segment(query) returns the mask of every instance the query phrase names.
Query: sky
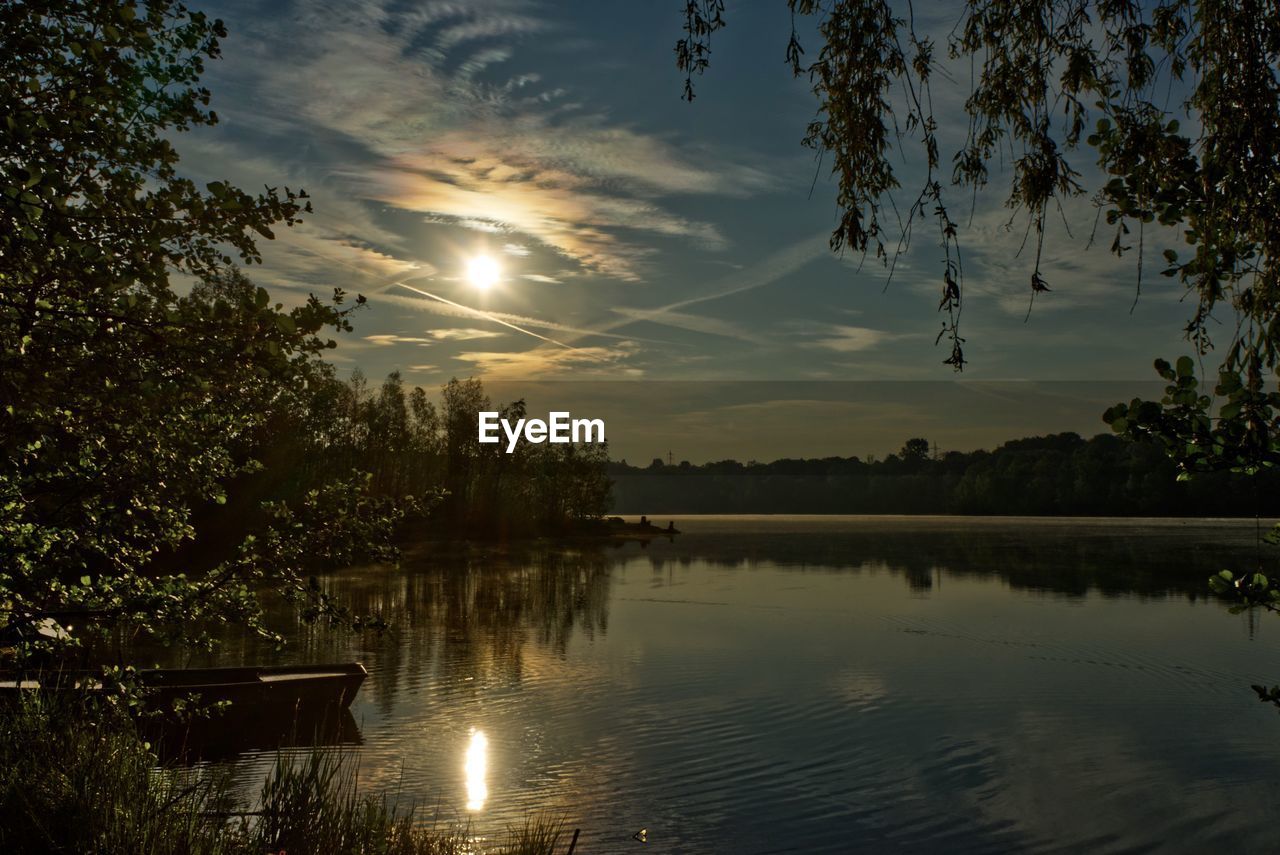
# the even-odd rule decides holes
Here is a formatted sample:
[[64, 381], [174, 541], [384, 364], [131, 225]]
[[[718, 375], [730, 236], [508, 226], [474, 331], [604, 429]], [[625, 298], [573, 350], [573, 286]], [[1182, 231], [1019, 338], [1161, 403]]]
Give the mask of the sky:
[[[950, 191], [960, 221], [966, 297], [962, 322], [969, 366], [955, 378], [938, 344], [941, 254], [929, 228], [921, 228], [892, 276], [876, 260], [831, 254], [826, 243], [836, 220], [833, 181], [800, 141], [816, 106], [805, 79], [794, 79], [782, 61], [790, 24], [784, 0], [731, 2], [695, 103], [685, 103], [672, 49], [682, 24], [680, 3], [538, 2], [534, 0], [294, 0], [230, 0], [196, 4], [228, 26], [221, 59], [209, 64], [205, 78], [221, 123], [182, 136], [183, 169], [196, 180], [228, 179], [247, 189], [284, 184], [310, 192], [316, 213], [262, 248], [266, 264], [249, 275], [288, 303], [340, 287], [370, 300], [330, 358], [344, 372], [358, 367], [374, 379], [398, 369], [408, 383], [433, 388], [453, 377], [473, 376], [519, 388], [521, 383], [576, 381], [735, 383], [841, 381], [929, 381], [914, 394], [927, 403], [938, 381], [1039, 390], [1046, 381], [1149, 381], [1152, 358], [1188, 352], [1180, 331], [1190, 311], [1173, 281], [1156, 276], [1162, 235], [1149, 235], [1143, 293], [1135, 305], [1136, 256], [1111, 257], [1109, 231], [1088, 246], [1097, 213], [1087, 199], [1072, 200], [1051, 224], [1041, 266], [1051, 288], [1028, 310], [1031, 252], [1021, 251], [1026, 221], [1008, 210], [998, 164], [988, 192]], [[934, 96], [945, 160], [963, 138], [967, 74], [939, 77]], [[964, 443], [987, 444], [1020, 434], [999, 407], [977, 411]], [[959, 7], [938, 2], [917, 24], [944, 44]], [[466, 274], [481, 255], [498, 262], [499, 281], [482, 290]], [[897, 165], [905, 188], [920, 180], [919, 159], [908, 153]], [[640, 442], [648, 410], [637, 406], [622, 436]], [[703, 436], [692, 459], [733, 455]], [[880, 447], [891, 440], [854, 437], [848, 454]], [[1076, 418], [1105, 430], [1086, 395]], [[1096, 178], [1083, 151], [1078, 163], [1087, 180]], [[918, 434], [906, 416], [897, 434]], [[779, 407], [803, 415], [780, 394]]]

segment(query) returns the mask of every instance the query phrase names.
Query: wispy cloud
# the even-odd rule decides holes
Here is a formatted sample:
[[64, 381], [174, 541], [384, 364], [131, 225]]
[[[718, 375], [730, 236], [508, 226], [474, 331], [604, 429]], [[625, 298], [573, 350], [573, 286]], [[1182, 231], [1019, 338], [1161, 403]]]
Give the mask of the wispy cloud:
[[769, 285], [811, 263], [827, 257], [829, 236], [824, 233], [801, 239], [771, 254], [752, 266], [724, 277], [692, 296], [665, 306], [664, 310], [673, 310], [734, 295]]
[[420, 337], [410, 337], [393, 334], [375, 334], [365, 336], [364, 339], [376, 345], [384, 346], [388, 346], [401, 343], [419, 344], [430, 343], [433, 339]]
[[371, 299], [381, 302], [389, 302], [408, 307], [430, 314], [446, 317], [461, 318], [473, 321], [485, 317], [523, 327], [529, 327], [573, 336], [600, 337], [621, 340], [639, 340], [634, 336], [627, 336], [578, 327], [544, 319], [500, 311], [488, 311], [484, 312], [455, 304], [447, 304], [423, 298], [404, 296], [392, 293], [382, 293]]
[[496, 331], [468, 328], [443, 328], [426, 331], [433, 339], [445, 341], [466, 341], [501, 337], [503, 333]]
[[374, 334], [363, 336], [364, 340], [376, 345], [385, 346], [397, 344], [411, 344], [426, 345], [446, 341], [470, 341], [502, 337], [502, 332], [470, 328], [442, 328], [425, 330], [423, 336], [410, 336], [395, 334]]
[[439, 150], [399, 155], [350, 178], [362, 195], [404, 210], [424, 212], [432, 221], [485, 231], [504, 231], [527, 236], [586, 268], [607, 276], [628, 281], [641, 279], [640, 263], [655, 252], [653, 245], [629, 240], [621, 231], [640, 232], [659, 237], [690, 240], [712, 249], [724, 249], [726, 240], [714, 225], [673, 215], [654, 200], [610, 192], [586, 176], [534, 162], [522, 164], [510, 152], [490, 153], [487, 144], [470, 137], [459, 149], [469, 154], [445, 155]]
[[901, 336], [882, 330], [859, 326], [839, 325], [821, 325], [810, 334], [814, 336], [803, 344], [807, 346], [833, 351], [837, 353], [851, 353], [871, 349]]
[[[816, 260], [825, 257], [827, 236], [822, 235], [803, 238], [751, 265], [736, 271], [710, 283], [691, 296], [660, 306], [644, 309], [615, 309], [615, 314], [623, 315], [622, 319], [604, 323], [595, 328], [593, 334], [600, 335], [642, 320], [690, 329], [691, 319], [696, 319], [702, 331], [724, 336], [731, 326], [719, 326], [720, 332], [714, 332], [709, 325], [716, 324], [714, 320], [677, 311], [687, 307], [724, 298], [771, 285]], [[729, 337], [740, 338], [744, 335], [740, 332]]]
[[238, 63], [242, 85], [252, 90], [254, 108], [239, 107], [246, 122], [265, 122], [328, 145], [363, 151], [329, 176], [333, 191], [420, 215], [430, 222], [512, 234], [508, 251], [534, 241], [586, 269], [621, 280], [641, 280], [654, 238], [690, 241], [713, 250], [728, 244], [717, 225], [673, 212], [665, 197], [696, 194], [751, 195], [773, 185], [769, 171], [725, 157], [724, 153], [689, 147], [608, 117], [604, 105], [594, 111], [559, 104], [564, 89], [545, 86], [539, 74], [515, 67], [523, 40], [554, 29], [536, 4], [519, 0], [420, 3], [408, 7], [390, 0], [354, 5], [316, 0], [302, 0], [275, 32], [265, 27], [247, 45], [241, 32], [231, 48], [265, 62]]
[[766, 341], [764, 337], [739, 324], [712, 317], [672, 311], [663, 309], [651, 310], [615, 307], [614, 313], [630, 320], [651, 322], [666, 326], [698, 333], [712, 335], [760, 344]]
[[[884, 267], [849, 255], [847, 266], [833, 265], [827, 244], [832, 185], [821, 173], [812, 200], [804, 199], [814, 164], [795, 143], [807, 109], [784, 78], [775, 91], [728, 78], [712, 99], [684, 108], [669, 63], [631, 63], [635, 31], [595, 26], [605, 20], [664, 21], [668, 14], [645, 4], [621, 4], [594, 16], [545, 0], [361, 0], [208, 0], [230, 29], [222, 61], [210, 64], [207, 77], [222, 124], [182, 136], [183, 169], [197, 180], [229, 179], [246, 188], [286, 185], [308, 189], [317, 211], [263, 247], [266, 264], [249, 274], [292, 304], [335, 286], [370, 296], [370, 308], [355, 316], [358, 335], [342, 339], [335, 361], [357, 357], [372, 372], [430, 360], [448, 368], [461, 350], [476, 370], [646, 372], [668, 377], [936, 376], [946, 371], [936, 350], [898, 346], [908, 334], [933, 339], [941, 271], [937, 242], [923, 225], [884, 296]], [[990, 192], [977, 195], [970, 224], [968, 193], [947, 195], [961, 220], [966, 299], [963, 328], [974, 373], [1017, 377], [1082, 371], [1167, 347], [1150, 318], [1175, 316], [1178, 292], [1148, 267], [1144, 299], [1129, 317], [1136, 263], [1108, 257], [1109, 232], [1085, 253], [1094, 213], [1086, 198], [1067, 203], [1073, 240], [1055, 218], [1041, 263], [1052, 288], [1024, 326], [1033, 253], [1017, 254], [1024, 234], [1003, 204], [1007, 182], [994, 175]], [[966, 79], [936, 82], [944, 146], [963, 143]], [[478, 251], [501, 257], [504, 281], [485, 296], [468, 291], [456, 278]], [[1058, 325], [1083, 307], [1079, 317], [1113, 313], [1105, 335]], [[745, 4], [736, 33], [772, 28], [771, 18]], [[910, 154], [900, 171], [905, 193], [922, 174]], [[669, 111], [641, 89], [671, 85]], [[1147, 257], [1158, 260], [1161, 238], [1147, 229]], [[447, 303], [402, 290], [401, 281], [441, 296]], [[616, 65], [617, 81], [595, 73], [607, 63]], [[797, 125], [773, 120], [799, 107]], [[839, 314], [841, 305], [865, 308], [858, 318]], [[1062, 366], [1054, 352], [1075, 354]], [[1181, 346], [1170, 323], [1168, 344]]]
[[621, 371], [634, 375], [641, 373], [640, 369], [633, 367], [628, 370], [627, 361], [638, 351], [635, 342], [621, 342], [615, 346], [582, 347], [569, 350], [561, 349], [541, 349], [522, 352], [464, 352], [456, 355], [454, 359], [471, 365], [479, 373], [487, 378], [500, 379], [508, 378], [545, 377], [570, 374], [576, 379], [595, 377], [614, 378]]

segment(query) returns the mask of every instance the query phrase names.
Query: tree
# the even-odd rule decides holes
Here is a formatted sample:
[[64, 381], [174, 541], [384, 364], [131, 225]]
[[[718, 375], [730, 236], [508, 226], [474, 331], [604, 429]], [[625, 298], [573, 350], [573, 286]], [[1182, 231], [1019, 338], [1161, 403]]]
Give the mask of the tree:
[[899, 456], [902, 460], [917, 463], [928, 459], [930, 450], [930, 445], [928, 440], [923, 438], [914, 438], [907, 440], [900, 452]]
[[[1280, 343], [1280, 90], [1276, 70], [1280, 52], [1280, 16], [1263, 0], [964, 0], [944, 54], [973, 85], [963, 108], [969, 129], [946, 174], [930, 86], [934, 75], [947, 72], [938, 44], [917, 30], [912, 5], [879, 0], [785, 0], [794, 21], [784, 55], [794, 74], [810, 79], [818, 110], [802, 142], [831, 161], [840, 216], [830, 246], [893, 260], [909, 244], [916, 220], [934, 219], [944, 254], [940, 310], [947, 314], [939, 338], [950, 341], [948, 364], [961, 371], [965, 362], [958, 321], [963, 295], [958, 223], [949, 213], [952, 191], [975, 190], [987, 184], [992, 158], [1013, 159], [1007, 206], [1023, 214], [1036, 256], [1029, 277], [1029, 299], [1050, 289], [1040, 260], [1051, 211], [1066, 199], [1090, 192], [1114, 235], [1110, 250], [1120, 256], [1138, 244], [1138, 286], [1141, 290], [1142, 252], [1148, 230], [1184, 241], [1185, 254], [1166, 250], [1164, 275], [1175, 277], [1196, 299], [1185, 333], [1201, 355], [1209, 352], [1214, 311], [1225, 303], [1233, 312], [1222, 368], [1235, 373], [1265, 375], [1277, 366]], [[686, 0], [683, 37], [675, 47], [677, 67], [685, 73], [684, 97], [694, 98], [693, 78], [708, 69], [712, 36], [726, 25], [724, 0]], [[907, 146], [918, 146], [925, 167], [893, 251], [886, 246], [890, 194], [901, 186], [892, 159]], [[1106, 179], [1101, 187], [1085, 187], [1080, 159], [1086, 145]], [[799, 33], [806, 22], [815, 23], [820, 45], [815, 58], [808, 61]]]
[[227, 500], [227, 486], [238, 476], [257, 471], [264, 432], [272, 418], [297, 406], [322, 372], [316, 357], [333, 343], [324, 332], [350, 329], [343, 293], [287, 310], [234, 268], [261, 262], [255, 239], [272, 237], [275, 224], [295, 225], [309, 208], [305, 192], [270, 188], [254, 196], [218, 180], [200, 188], [180, 174], [171, 135], [216, 122], [208, 91], [197, 85], [205, 60], [218, 57], [223, 25], [170, 0], [39, 0], [0, 5], [0, 458], [0, 621], [20, 626], [52, 613], [71, 626], [76, 639], [91, 619], [124, 620], [167, 640], [201, 640], [200, 622], [239, 620], [264, 633], [252, 588], [262, 577], [275, 574], [279, 591], [307, 602], [314, 616], [334, 613], [301, 574], [310, 557], [340, 559], [382, 548], [398, 510], [368, 496], [363, 479], [315, 486], [295, 506], [272, 505], [264, 528], [243, 540], [232, 556], [206, 572], [191, 575], [165, 568], [160, 560], [191, 539], [195, 509]]

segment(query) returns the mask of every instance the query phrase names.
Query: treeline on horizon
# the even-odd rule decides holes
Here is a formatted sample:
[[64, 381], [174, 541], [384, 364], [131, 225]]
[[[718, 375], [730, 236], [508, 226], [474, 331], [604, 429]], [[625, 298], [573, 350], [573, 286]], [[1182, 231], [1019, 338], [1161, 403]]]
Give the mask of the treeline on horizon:
[[710, 513], [1053, 515], [1114, 516], [1280, 516], [1280, 474], [1271, 469], [1254, 476], [1212, 471], [1179, 482], [1175, 465], [1159, 446], [1102, 434], [1086, 440], [1074, 432], [1009, 441], [991, 451], [950, 451], [935, 458], [926, 439], [910, 439], [899, 452], [880, 460], [857, 458], [783, 459], [768, 463], [726, 460], [698, 465], [682, 462], [673, 466], [655, 458], [647, 468], [629, 465], [624, 461], [610, 463], [609, 475], [613, 480], [613, 512], [623, 514], [687, 514]]

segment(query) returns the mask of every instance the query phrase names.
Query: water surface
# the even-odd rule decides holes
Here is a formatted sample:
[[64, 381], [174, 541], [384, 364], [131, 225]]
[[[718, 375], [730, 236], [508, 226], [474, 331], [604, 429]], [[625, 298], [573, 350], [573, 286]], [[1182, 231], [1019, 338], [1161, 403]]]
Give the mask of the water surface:
[[[535, 811], [549, 811], [584, 829], [578, 852], [1012, 852], [1275, 851], [1280, 817], [1280, 714], [1256, 700], [1249, 683], [1280, 681], [1280, 618], [1233, 614], [1204, 595], [1206, 576], [1226, 566], [1251, 568], [1256, 559], [1253, 522], [836, 517], [676, 518], [684, 534], [669, 541], [450, 550], [429, 544], [412, 545], [401, 568], [366, 567], [336, 573], [324, 583], [360, 611], [382, 611], [395, 626], [389, 635], [303, 632], [287, 656], [298, 662], [356, 658], [371, 674], [352, 709], [363, 744], [356, 751], [363, 785], [394, 790], [432, 815], [469, 824], [478, 837], [491, 837]], [[252, 788], [274, 755], [248, 751], [232, 762], [238, 779]], [[253, 646], [231, 644], [219, 661], [285, 661]], [[631, 839], [643, 827], [648, 844]]]

